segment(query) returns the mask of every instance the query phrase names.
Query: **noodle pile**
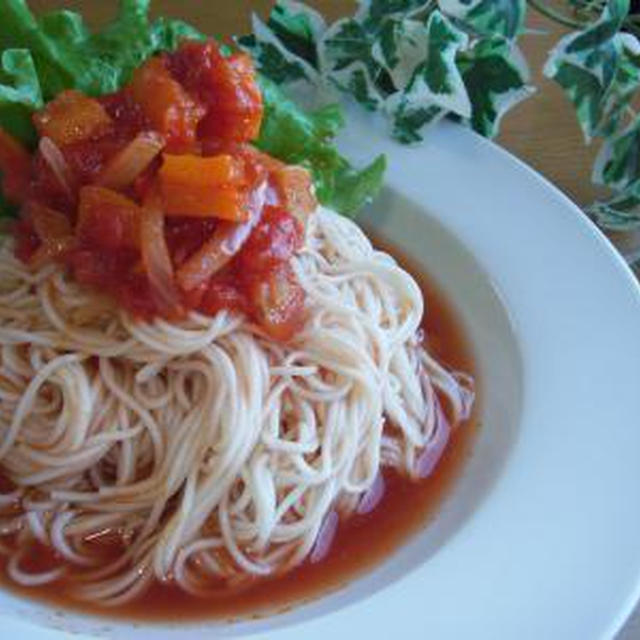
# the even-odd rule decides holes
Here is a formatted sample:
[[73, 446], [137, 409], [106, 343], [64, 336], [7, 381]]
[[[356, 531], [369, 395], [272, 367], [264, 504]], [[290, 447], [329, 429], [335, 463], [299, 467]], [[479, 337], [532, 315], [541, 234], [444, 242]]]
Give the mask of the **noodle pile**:
[[[465, 375], [448, 373], [424, 349], [419, 331], [424, 305], [419, 287], [388, 255], [376, 251], [354, 223], [323, 208], [310, 218], [305, 248], [294, 260], [294, 270], [308, 297], [308, 321], [290, 344], [276, 343], [242, 317], [224, 311], [212, 318], [192, 313], [186, 321], [175, 325], [159, 319], [150, 324], [138, 323], [107, 300], [75, 284], [64, 270], [53, 264], [32, 272], [15, 258], [9, 241], [0, 248], [0, 466], [11, 483], [11, 491], [0, 496], [0, 551], [7, 555], [7, 575], [21, 585], [37, 585], [59, 580], [73, 568], [73, 578], [64, 583], [76, 599], [115, 606], [135, 599], [154, 580], [171, 581], [197, 596], [240, 585], [252, 578], [285, 572], [312, 554], [321, 555], [330, 519], [361, 509], [383, 465], [391, 466], [413, 477], [428, 475], [447, 439], [449, 426], [467, 418], [473, 398], [472, 383]], [[30, 571], [24, 561], [37, 543], [55, 548], [60, 562], [42, 571]], [[119, 541], [106, 557], [101, 542], [112, 537]]]

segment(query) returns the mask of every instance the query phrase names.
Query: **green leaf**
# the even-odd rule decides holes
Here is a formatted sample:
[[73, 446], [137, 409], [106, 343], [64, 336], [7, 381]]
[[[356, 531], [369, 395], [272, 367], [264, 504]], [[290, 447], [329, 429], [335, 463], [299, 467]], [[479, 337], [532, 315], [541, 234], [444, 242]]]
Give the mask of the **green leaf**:
[[456, 65], [456, 58], [459, 52], [467, 46], [467, 36], [437, 11], [430, 15], [426, 28], [427, 32], [427, 53], [426, 60], [417, 69], [403, 97], [416, 105], [429, 106], [433, 105], [463, 117], [470, 117], [471, 107], [462, 77]]
[[585, 138], [588, 142], [595, 135], [609, 135], [619, 126], [622, 114], [632, 99], [633, 94], [640, 85], [637, 58], [633, 51], [638, 45], [630, 43], [633, 37], [619, 31], [629, 8], [629, 0], [609, 0], [600, 17], [594, 24], [582, 31], [572, 33], [562, 38], [550, 54], [544, 69], [544, 74], [558, 82], [574, 105]]
[[313, 67], [318, 69], [318, 56], [317, 45], [326, 30], [326, 24], [323, 17], [319, 13], [302, 3], [284, 0], [277, 1], [269, 16], [268, 25], [274, 34], [282, 43], [285, 48], [293, 54], [303, 59]]
[[628, 186], [624, 191], [605, 202], [598, 201], [587, 208], [587, 212], [600, 227], [611, 231], [628, 232], [640, 229], [640, 181], [636, 181]]
[[490, 138], [497, 134], [501, 118], [508, 110], [531, 94], [533, 90], [528, 84], [528, 71], [522, 57], [515, 45], [500, 37], [477, 40], [471, 49], [459, 56], [458, 62], [472, 106], [471, 124], [475, 131]]
[[189, 24], [180, 20], [160, 17], [150, 25], [152, 47], [154, 51], [172, 51], [176, 49], [182, 40], [188, 39], [201, 41], [206, 39], [206, 36]]
[[438, 0], [438, 5], [441, 11], [450, 17], [455, 19], [468, 31], [477, 35], [488, 36], [502, 36], [510, 40], [515, 39], [523, 30], [526, 14], [526, 0]]
[[263, 74], [278, 84], [290, 83], [301, 80], [309, 81], [314, 84], [318, 83], [319, 77], [315, 69], [304, 59], [289, 51], [285, 45], [268, 26], [263, 23], [257, 15], [252, 16], [253, 34], [236, 39], [239, 46], [250, 53], [256, 62], [259, 69]]
[[400, 18], [404, 19], [412, 17], [420, 13], [425, 9], [432, 4], [431, 0], [359, 0], [359, 9], [355, 17], [368, 31], [376, 31], [387, 18]]
[[394, 112], [394, 116], [392, 134], [398, 141], [407, 144], [421, 142], [425, 128], [439, 120], [447, 114], [438, 107], [434, 106], [424, 107], [415, 107], [408, 102], [401, 102]]
[[363, 206], [369, 203], [376, 197], [382, 185], [386, 168], [386, 160], [385, 156], [379, 156], [368, 166], [361, 170], [356, 170], [347, 162], [343, 160], [338, 163], [338, 168], [326, 176], [330, 181], [325, 185], [326, 194], [320, 188], [321, 200], [325, 205], [345, 215], [352, 217], [356, 215]]
[[429, 45], [429, 31], [424, 23], [416, 20], [408, 19], [388, 19], [384, 23], [372, 47], [372, 56], [387, 72], [395, 88], [399, 90], [405, 89], [412, 79], [417, 68], [426, 61]]
[[277, 86], [265, 77], [260, 79], [265, 105], [265, 116], [257, 146], [264, 151], [290, 164], [297, 164], [307, 167], [313, 175], [318, 197], [321, 202], [346, 215], [352, 215], [376, 194], [380, 186], [384, 169], [384, 160], [377, 160], [370, 166], [360, 171], [353, 169], [347, 160], [340, 155], [332, 144], [331, 139], [343, 123], [342, 113], [335, 105], [324, 108], [314, 113], [305, 113], [294, 103], [283, 95]]
[[623, 191], [640, 179], [640, 117], [626, 129], [620, 133], [606, 140], [599, 152], [594, 165], [594, 169], [592, 178], [595, 183], [605, 185], [613, 189]]
[[591, 137], [597, 130], [602, 117], [602, 104], [604, 92], [601, 84], [592, 73], [580, 66], [567, 62], [558, 62], [554, 72], [554, 79], [563, 89], [575, 108], [576, 114], [586, 136]]
[[448, 112], [464, 118], [471, 118], [471, 104], [461, 75], [456, 64], [457, 55], [467, 46], [468, 37], [437, 10], [430, 15], [423, 31], [423, 40], [426, 51], [425, 59], [417, 66], [407, 87], [397, 98], [388, 101], [388, 110], [392, 113], [394, 121], [393, 133], [396, 138], [403, 142], [410, 142], [419, 140], [424, 127], [436, 121]]
[[0, 57], [0, 124], [11, 134], [25, 143], [30, 144], [34, 142], [33, 127], [31, 120], [31, 115], [33, 111], [41, 107], [43, 103], [38, 79], [33, 61], [29, 51], [22, 49], [6, 49]]

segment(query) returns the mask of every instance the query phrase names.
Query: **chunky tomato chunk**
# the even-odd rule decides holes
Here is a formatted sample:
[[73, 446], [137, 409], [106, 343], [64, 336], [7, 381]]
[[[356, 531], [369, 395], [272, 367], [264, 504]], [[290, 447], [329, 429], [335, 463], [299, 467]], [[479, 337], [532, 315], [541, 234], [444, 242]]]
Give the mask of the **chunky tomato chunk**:
[[161, 58], [151, 58], [134, 73], [131, 88], [133, 98], [139, 105], [152, 127], [166, 137], [168, 150], [180, 152], [193, 150], [196, 140], [196, 128], [205, 111], [203, 107], [189, 95], [177, 81], [172, 78]]
[[262, 96], [256, 81], [254, 68], [250, 57], [243, 53], [237, 53], [228, 57], [222, 55], [217, 44], [211, 41], [206, 43], [187, 42], [168, 58], [168, 67], [185, 88], [207, 106], [207, 112], [199, 126], [199, 133], [202, 138], [242, 142], [254, 140], [259, 135], [263, 111]]
[[212, 315], [226, 309], [238, 312], [249, 313], [251, 309], [247, 295], [239, 284], [238, 279], [231, 275], [213, 279], [204, 290], [200, 301], [198, 305], [198, 310], [206, 314]]
[[250, 278], [247, 289], [254, 317], [263, 328], [272, 338], [283, 341], [289, 340], [299, 331], [304, 322], [304, 291], [296, 280], [291, 267], [288, 263], [282, 263], [275, 268], [265, 273]]
[[31, 158], [27, 150], [15, 139], [8, 133], [0, 127], [0, 172], [2, 175], [2, 189], [5, 196], [8, 200], [15, 203], [19, 203], [23, 201], [28, 190], [30, 175]]
[[94, 186], [87, 186], [80, 189], [80, 194], [76, 235], [80, 244], [107, 249], [136, 249], [140, 243], [140, 220], [141, 212], [136, 203], [116, 192], [102, 187]]
[[301, 248], [303, 237], [303, 230], [298, 220], [285, 210], [278, 207], [266, 207], [260, 222], [252, 232], [247, 243], [239, 257], [239, 261], [242, 269], [248, 272], [264, 272], [291, 259], [295, 252]]

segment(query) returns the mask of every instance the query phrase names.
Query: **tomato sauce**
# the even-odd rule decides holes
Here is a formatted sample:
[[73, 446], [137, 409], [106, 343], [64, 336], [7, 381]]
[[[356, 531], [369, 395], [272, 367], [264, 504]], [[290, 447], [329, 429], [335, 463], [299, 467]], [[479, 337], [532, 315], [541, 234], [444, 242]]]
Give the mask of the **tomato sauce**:
[[215, 42], [184, 42], [176, 51], [150, 58], [135, 71], [129, 84], [114, 94], [93, 98], [74, 90], [64, 90], [33, 117], [41, 141], [32, 156], [7, 134], [0, 130], [0, 167], [5, 195], [21, 206], [21, 219], [14, 229], [17, 257], [35, 267], [52, 260], [64, 264], [80, 283], [108, 296], [144, 322], [160, 316], [172, 321], [182, 319], [192, 310], [211, 315], [222, 309], [244, 312], [272, 338], [287, 341], [304, 322], [304, 293], [293, 276], [289, 260], [301, 246], [306, 219], [317, 205], [309, 172], [300, 167], [290, 167], [261, 152], [251, 144], [259, 136], [264, 106], [251, 59], [242, 52], [224, 56]]
[[[9, 590], [65, 610], [76, 610], [97, 615], [128, 620], [186, 622], [197, 620], [254, 618], [284, 611], [342, 588], [383, 561], [392, 561], [394, 552], [413, 535], [427, 527], [453, 486], [471, 452], [477, 431], [478, 401], [471, 419], [454, 431], [442, 457], [430, 477], [416, 482], [391, 471], [383, 471], [384, 489], [381, 500], [373, 510], [366, 514], [357, 514], [339, 522], [337, 532], [327, 555], [316, 563], [307, 561], [286, 575], [271, 579], [257, 580], [239, 591], [229, 590], [204, 599], [192, 596], [171, 585], [156, 583], [138, 600], [121, 607], [105, 609], [79, 603], [66, 596], [64, 581], [43, 587], [23, 588], [10, 583], [4, 577], [4, 584]], [[423, 325], [430, 351], [446, 366], [475, 375], [475, 366], [471, 348], [450, 305], [441, 291], [426, 277], [421, 275], [404, 259], [401, 264], [417, 277], [427, 303], [428, 315]], [[52, 566], [52, 551], [39, 547], [34, 569]], [[104, 553], [110, 553], [108, 543]]]

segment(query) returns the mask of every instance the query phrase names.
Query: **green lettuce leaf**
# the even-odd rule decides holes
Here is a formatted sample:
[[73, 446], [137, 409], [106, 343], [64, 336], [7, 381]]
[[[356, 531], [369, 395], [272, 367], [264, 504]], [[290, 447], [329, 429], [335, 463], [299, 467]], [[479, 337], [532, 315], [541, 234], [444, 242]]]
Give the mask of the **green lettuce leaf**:
[[260, 82], [265, 104], [265, 118], [257, 146], [264, 151], [288, 163], [305, 166], [311, 171], [319, 200], [324, 204], [346, 215], [353, 215], [377, 194], [381, 186], [386, 164], [384, 158], [380, 157], [363, 170], [356, 170], [337, 151], [331, 142], [332, 138], [343, 125], [343, 117], [340, 109], [334, 104], [313, 113], [305, 113], [292, 101], [286, 98], [274, 83], [262, 76]]

